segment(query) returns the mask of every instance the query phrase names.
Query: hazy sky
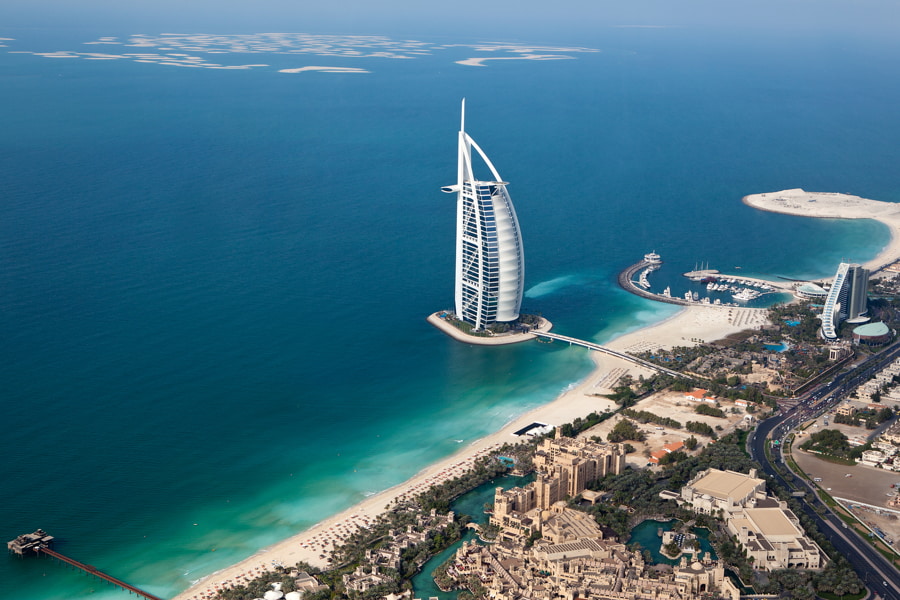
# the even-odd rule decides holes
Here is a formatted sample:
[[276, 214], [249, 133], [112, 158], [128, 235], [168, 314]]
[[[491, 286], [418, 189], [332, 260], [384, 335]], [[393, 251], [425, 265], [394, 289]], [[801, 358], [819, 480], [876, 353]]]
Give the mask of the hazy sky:
[[822, 32], [843, 31], [853, 35], [900, 36], [900, 0], [474, 0], [76, 0], [3, 0], [0, 4], [0, 30], [35, 27], [94, 26], [98, 29], [127, 29], [130, 33], [179, 32], [241, 33], [267, 31], [299, 31], [341, 33], [380, 33], [396, 35], [459, 35], [503, 39], [535, 36], [545, 41], [571, 36], [581, 39], [595, 30], [619, 26], [660, 26], [731, 30]]

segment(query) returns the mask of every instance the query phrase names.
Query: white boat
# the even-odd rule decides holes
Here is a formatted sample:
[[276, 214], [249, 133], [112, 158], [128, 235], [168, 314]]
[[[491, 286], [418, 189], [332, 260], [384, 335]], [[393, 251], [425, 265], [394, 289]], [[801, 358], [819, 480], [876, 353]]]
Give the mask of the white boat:
[[736, 292], [733, 296], [734, 301], [735, 300], [744, 302], [752, 300], [762, 295], [758, 292], [749, 288], [743, 288]]
[[669, 286], [667, 286], [664, 290], [661, 295], [665, 297], [671, 297], [671, 290]]
[[639, 277], [638, 284], [645, 289], [650, 289], [650, 284], [648, 280], [648, 274], [653, 268], [647, 268], [640, 273]]
[[662, 264], [661, 256], [654, 251], [644, 255], [644, 261], [650, 264]]

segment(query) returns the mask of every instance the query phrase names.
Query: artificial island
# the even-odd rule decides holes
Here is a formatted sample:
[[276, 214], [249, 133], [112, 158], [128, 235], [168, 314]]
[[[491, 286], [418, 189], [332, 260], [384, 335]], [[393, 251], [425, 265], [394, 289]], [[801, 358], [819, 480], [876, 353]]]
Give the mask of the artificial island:
[[[524, 288], [524, 251], [518, 219], [505, 182], [485, 153], [465, 130], [465, 100], [462, 100], [458, 147], [457, 183], [440, 189], [457, 196], [456, 211], [455, 311], [440, 311], [428, 317], [428, 321], [455, 339], [473, 344], [492, 345], [516, 343], [534, 338], [533, 331], [549, 331], [551, 323], [539, 316], [520, 314]], [[475, 175], [472, 153], [473, 147], [490, 172], [493, 179], [480, 181]]]

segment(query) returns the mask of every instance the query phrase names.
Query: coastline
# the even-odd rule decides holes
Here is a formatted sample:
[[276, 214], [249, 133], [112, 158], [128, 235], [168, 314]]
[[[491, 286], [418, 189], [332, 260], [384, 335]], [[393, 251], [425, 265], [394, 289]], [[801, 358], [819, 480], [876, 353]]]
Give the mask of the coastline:
[[468, 344], [490, 346], [514, 344], [536, 339], [536, 333], [547, 332], [552, 329], [552, 323], [543, 317], [538, 318], [538, 325], [529, 332], [523, 333], [500, 334], [495, 336], [488, 336], [484, 337], [472, 335], [465, 333], [445, 320], [440, 315], [445, 311], [438, 311], [425, 318], [428, 323], [455, 340]]
[[[334, 543], [358, 528], [372, 522], [389, 504], [402, 497], [419, 493], [431, 485], [454, 477], [467, 468], [476, 458], [505, 443], [515, 443], [518, 439], [512, 433], [536, 421], [557, 425], [566, 423], [595, 411], [604, 411], [616, 407], [615, 403], [601, 395], [611, 392], [619, 378], [627, 374], [635, 377], [652, 375], [651, 371], [624, 360], [598, 352], [591, 352], [595, 367], [588, 376], [550, 402], [516, 417], [496, 432], [474, 441], [451, 455], [427, 466], [410, 479], [374, 495], [296, 535], [261, 550], [244, 560], [208, 575], [196, 584], [175, 596], [173, 600], [199, 600], [209, 597], [230, 583], [240, 584], [242, 577], [254, 578], [273, 569], [275, 563], [290, 566], [300, 561], [324, 568], [328, 566], [324, 558]], [[636, 352], [654, 348], [697, 345], [682, 334], [688, 331], [697, 339], [708, 340], [719, 339], [733, 333], [765, 322], [765, 309], [730, 307], [715, 308], [694, 306], [685, 308], [660, 322], [622, 334], [606, 344], [611, 348]]]
[[[550, 402], [517, 417], [496, 432], [475, 441], [447, 457], [425, 467], [411, 479], [378, 493], [298, 534], [259, 551], [245, 560], [215, 572], [176, 596], [173, 600], [198, 600], [209, 597], [230, 582], [239, 583], [242, 576], [254, 578], [272, 569], [273, 563], [289, 566], [302, 561], [321, 567], [328, 566], [324, 559], [334, 542], [372, 521], [392, 502], [404, 496], [416, 494], [431, 485], [456, 476], [478, 457], [503, 444], [516, 441], [513, 432], [535, 421], [556, 425], [568, 422], [592, 412], [615, 408], [615, 403], [604, 397], [624, 374], [650, 376], [650, 371], [626, 361], [593, 351], [594, 370], [585, 378]], [[690, 346], [723, 338], [742, 330], [758, 328], [766, 322], [766, 309], [725, 306], [697, 306], [685, 306], [673, 315], [661, 321], [620, 335], [604, 344], [619, 351], [636, 352], [679, 346]], [[819, 218], [876, 219], [890, 228], [891, 242], [863, 266], [875, 272], [900, 259], [900, 205], [841, 194], [815, 193], [796, 189], [745, 196], [741, 202], [756, 209], [785, 214]]]
[[870, 219], [878, 221], [890, 229], [891, 241], [879, 253], [875, 258], [862, 264], [874, 274], [900, 259], [900, 204], [873, 200], [847, 194], [820, 192], [808, 192], [800, 188], [749, 195], [742, 198], [743, 203], [755, 209], [789, 215], [817, 218], [848, 219]]

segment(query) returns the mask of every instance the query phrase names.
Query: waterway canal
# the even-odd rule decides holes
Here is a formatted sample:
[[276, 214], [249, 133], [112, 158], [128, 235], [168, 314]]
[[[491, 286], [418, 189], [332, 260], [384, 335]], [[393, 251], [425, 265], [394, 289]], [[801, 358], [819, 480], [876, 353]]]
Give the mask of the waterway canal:
[[[674, 560], [665, 557], [660, 551], [662, 539], [661, 532], [671, 531], [678, 521], [672, 520], [663, 522], [654, 520], [645, 520], [632, 529], [631, 534], [627, 542], [628, 545], [639, 544], [642, 550], [649, 551], [653, 564], [663, 564], [674, 565], [678, 563], [680, 559]], [[710, 531], [704, 528], [694, 527], [691, 531], [696, 535], [700, 544], [700, 550], [706, 556], [716, 559], [716, 555], [709, 540]]]
[[[482, 525], [487, 524], [490, 516], [484, 513], [484, 504], [493, 504], [495, 490], [498, 486], [507, 489], [518, 486], [524, 486], [534, 480], [534, 474], [523, 477], [505, 476], [486, 483], [461, 496], [451, 504], [451, 509], [459, 515], [465, 514], [469, 516], [472, 522]], [[473, 540], [477, 536], [473, 531], [469, 530], [460, 541], [451, 546], [425, 563], [421, 571], [412, 578], [414, 598], [425, 599], [431, 597], [436, 597], [442, 600], [455, 600], [459, 592], [455, 590], [450, 592], [442, 592], [434, 583], [431, 573], [456, 551], [464, 541]]]

